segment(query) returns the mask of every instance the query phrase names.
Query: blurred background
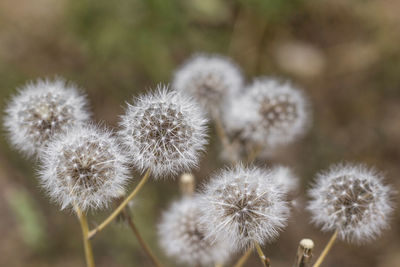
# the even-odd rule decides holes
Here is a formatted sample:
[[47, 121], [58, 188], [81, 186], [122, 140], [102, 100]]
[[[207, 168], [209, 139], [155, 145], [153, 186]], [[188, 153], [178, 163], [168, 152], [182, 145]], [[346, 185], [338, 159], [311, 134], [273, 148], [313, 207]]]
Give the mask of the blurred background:
[[[304, 194], [316, 172], [340, 161], [362, 162], [375, 166], [386, 174], [387, 182], [400, 190], [400, 1], [391, 0], [371, 1], [327, 0], [317, 1], [295, 0], [123, 0], [119, 1], [15, 0], [0, 0], [0, 109], [4, 110], [5, 105], [18, 86], [38, 77], [59, 75], [75, 82], [87, 92], [95, 120], [115, 128], [126, 101], [161, 82], [169, 83], [175, 68], [195, 52], [219, 53], [230, 57], [241, 66], [248, 82], [255, 76], [272, 75], [287, 78], [303, 88], [311, 100], [314, 116], [312, 130], [301, 140], [280, 150], [271, 161], [291, 166], [302, 179], [302, 204], [306, 198]], [[85, 266], [79, 223], [71, 211], [60, 211], [43, 193], [39, 186], [36, 173], [37, 162], [26, 159], [10, 147], [2, 129], [0, 142], [0, 266]], [[374, 243], [362, 246], [352, 245], [339, 241], [326, 259], [325, 266], [400, 266], [400, 216], [398, 208], [391, 220], [391, 229]], [[133, 216], [142, 234], [159, 256], [170, 266], [175, 266], [158, 247], [156, 229], [161, 213], [179, 194], [177, 181], [167, 180], [148, 183], [133, 205]], [[93, 240], [97, 266], [152, 266], [130, 230], [121, 224], [113, 224]], [[314, 255], [318, 255], [330, 236], [309, 224], [310, 216], [301, 206], [293, 214], [286, 229], [278, 240], [264, 248], [274, 267], [289, 266], [293, 262], [299, 239], [306, 237], [312, 238], [316, 244]], [[211, 127], [212, 137], [200, 169], [195, 172], [198, 184], [204, 182], [211, 173], [224, 165], [219, 156], [220, 145]], [[92, 227], [111, 211], [91, 214], [89, 219]], [[260, 266], [254, 254], [246, 266]]]

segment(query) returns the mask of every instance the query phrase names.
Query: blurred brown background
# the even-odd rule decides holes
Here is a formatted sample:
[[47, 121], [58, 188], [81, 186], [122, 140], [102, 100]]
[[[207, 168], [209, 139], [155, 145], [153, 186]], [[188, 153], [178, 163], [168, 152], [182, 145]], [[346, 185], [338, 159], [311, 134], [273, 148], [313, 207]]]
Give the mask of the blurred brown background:
[[[0, 0], [0, 109], [4, 110], [5, 103], [18, 86], [38, 77], [59, 75], [76, 82], [87, 92], [96, 121], [102, 121], [114, 128], [123, 109], [124, 102], [161, 82], [169, 83], [174, 69], [194, 52], [211, 52], [230, 56], [242, 67], [248, 81], [259, 75], [274, 75], [290, 79], [304, 89], [312, 102], [314, 114], [313, 127], [304, 139], [280, 151], [273, 161], [290, 165], [302, 179], [303, 194], [316, 172], [340, 161], [365, 162], [385, 172], [388, 182], [400, 190], [400, 1], [323, 0], [319, 1], [293, 0], [171, 0], [77, 1], [57, 0]], [[35, 172], [37, 163], [24, 158], [10, 147], [2, 130], [0, 143], [0, 266], [85, 266], [79, 224], [71, 212], [58, 210], [57, 206], [49, 202], [39, 187]], [[398, 208], [391, 221], [391, 229], [375, 242], [364, 246], [355, 246], [338, 241], [324, 266], [400, 266], [400, 216]], [[153, 248], [171, 266], [175, 266], [158, 248], [155, 228], [161, 213], [178, 194], [177, 182], [169, 180], [148, 183], [134, 204], [133, 214], [140, 230]], [[95, 238], [93, 244], [97, 266], [151, 266], [128, 227], [115, 224]], [[319, 253], [329, 237], [308, 223], [311, 216], [300, 207], [292, 216], [288, 227], [277, 241], [265, 247], [274, 267], [291, 266], [298, 242], [302, 237], [311, 237], [316, 243], [315, 255]], [[212, 139], [200, 168], [196, 173], [199, 183], [211, 173], [225, 164], [219, 160], [219, 144], [211, 127]], [[99, 222], [109, 211], [89, 216], [92, 227]], [[259, 266], [258, 260], [254, 255], [246, 266]]]

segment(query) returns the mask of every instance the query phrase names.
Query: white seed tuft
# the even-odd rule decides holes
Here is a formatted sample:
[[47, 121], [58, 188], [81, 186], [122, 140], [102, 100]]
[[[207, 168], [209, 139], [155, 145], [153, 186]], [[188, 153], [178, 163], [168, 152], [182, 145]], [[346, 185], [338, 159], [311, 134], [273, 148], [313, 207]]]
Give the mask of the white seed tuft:
[[310, 114], [307, 101], [302, 92], [286, 82], [284, 83], [274, 79], [268, 78], [257, 79], [247, 88], [242, 96], [231, 99], [230, 104], [225, 106], [224, 115], [224, 123], [231, 134], [239, 133], [241, 138], [257, 144], [266, 145], [271, 148], [288, 143], [305, 133], [310, 123]]
[[271, 169], [272, 175], [271, 175], [277, 184], [278, 184], [288, 193], [294, 193], [298, 190], [299, 186], [299, 180], [297, 176], [295, 176], [291, 169], [287, 167], [283, 166], [276, 166]]
[[183, 64], [175, 73], [172, 87], [177, 90], [188, 94], [194, 97], [207, 110], [213, 112], [224, 103], [226, 99], [238, 93], [243, 88], [243, 79], [239, 68], [227, 58], [219, 56], [200, 55], [196, 55]]
[[158, 228], [160, 243], [167, 255], [175, 258], [182, 264], [194, 266], [204, 265], [208, 266], [217, 263], [224, 263], [227, 259], [229, 255], [228, 246], [220, 242], [213, 242], [208, 239], [203, 226], [199, 219], [200, 213], [199, 206], [199, 198], [186, 197], [174, 203], [163, 215], [162, 220]]
[[148, 94], [141, 97], [135, 101], [134, 105], [128, 105], [125, 115], [122, 116], [120, 135], [123, 142], [129, 150], [131, 159], [136, 167], [142, 170], [151, 168], [152, 172], [156, 178], [158, 177], [177, 174], [179, 172], [188, 171], [193, 167], [197, 166], [199, 155], [207, 142], [206, 137], [206, 120], [202, 111], [193, 100], [175, 91], [168, 91], [166, 87], [159, 85], [157, 92]]
[[79, 93], [75, 85], [68, 83], [61, 79], [49, 80], [39, 80], [31, 82], [20, 88], [18, 94], [14, 95], [6, 109], [6, 115], [4, 121], [4, 125], [7, 130], [10, 141], [17, 149], [29, 156], [37, 155], [39, 152], [55, 134], [63, 133], [70, 127], [79, 126], [89, 119], [89, 114], [86, 109], [87, 101], [85, 97]]
[[232, 169], [227, 169], [216, 175], [211, 180], [205, 187], [203, 194], [202, 208], [203, 212], [202, 219], [210, 234], [210, 238], [217, 240], [226, 240], [228, 244], [231, 244], [233, 250], [238, 250], [251, 246], [255, 242], [262, 244], [270, 241], [278, 236], [279, 232], [286, 224], [287, 219], [289, 215], [289, 209], [285, 199], [286, 190], [281, 185], [276, 182], [275, 173], [274, 171], [252, 167], [246, 168], [239, 166]]
[[41, 167], [40, 176], [42, 185], [48, 192], [51, 198], [60, 204], [62, 209], [71, 206], [76, 206], [85, 211], [89, 209], [97, 209], [106, 207], [111, 200], [120, 196], [128, 179], [129, 170], [126, 165], [127, 160], [122, 151], [116, 139], [107, 131], [94, 126], [86, 126], [82, 127], [75, 127], [60, 135], [50, 142], [41, 156]]
[[322, 226], [322, 230], [327, 231], [333, 231], [338, 230], [339, 237], [344, 240], [357, 243], [363, 243], [374, 239], [379, 236], [382, 230], [388, 227], [388, 218], [393, 209], [390, 197], [390, 188], [382, 184], [383, 176], [372, 169], [369, 169], [362, 165], [351, 165], [335, 165], [325, 172], [318, 174], [315, 184], [309, 193], [312, 199], [309, 203], [308, 209], [313, 215], [312, 220], [315, 224]]

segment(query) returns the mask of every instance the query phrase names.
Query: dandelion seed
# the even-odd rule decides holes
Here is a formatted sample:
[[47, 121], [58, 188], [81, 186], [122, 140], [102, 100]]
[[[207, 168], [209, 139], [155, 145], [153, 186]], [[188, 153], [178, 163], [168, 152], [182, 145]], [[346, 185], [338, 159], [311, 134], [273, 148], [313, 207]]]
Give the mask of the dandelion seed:
[[216, 175], [212, 179], [210, 183], [206, 185], [202, 196], [203, 199], [201, 207], [203, 211], [202, 220], [210, 234], [210, 238], [217, 240], [226, 240], [228, 244], [232, 244], [234, 250], [242, 249], [250, 246], [255, 242], [259, 244], [263, 244], [270, 241], [278, 236], [280, 230], [285, 226], [289, 214], [289, 210], [285, 198], [286, 189], [277, 183], [274, 171], [261, 169], [253, 167], [245, 168], [241, 165], [232, 169], [227, 169]]
[[163, 86], [159, 86], [157, 92], [143, 96], [136, 101], [134, 105], [128, 105], [125, 116], [122, 116], [120, 135], [123, 142], [129, 150], [131, 159], [136, 167], [142, 170], [151, 168], [153, 176], [158, 177], [173, 174], [183, 171], [187, 171], [198, 164], [199, 153], [203, 150], [206, 143], [206, 120], [203, 113], [191, 99], [174, 91], [169, 91]]
[[87, 101], [85, 97], [79, 93], [75, 85], [66, 83], [63, 79], [47, 80], [42, 80], [38, 80], [27, 84], [19, 90], [18, 94], [12, 98], [6, 109], [6, 115], [4, 121], [4, 125], [7, 130], [10, 141], [17, 149], [29, 156], [36, 154], [43, 148], [54, 135], [65, 132], [68, 128], [81, 125], [89, 119], [89, 114], [86, 109]]
[[227, 259], [229, 255], [228, 245], [220, 242], [213, 242], [206, 238], [207, 234], [202, 224], [199, 220], [200, 213], [199, 206], [199, 199], [196, 197], [187, 197], [174, 203], [163, 215], [161, 223], [159, 225], [159, 233], [160, 243], [166, 254], [177, 259], [182, 264], [195, 266], [202, 265], [209, 265], [217, 263], [224, 263]]
[[106, 207], [110, 201], [114, 198], [120, 197], [128, 178], [129, 171], [126, 165], [127, 160], [122, 151], [116, 139], [112, 137], [110, 132], [106, 131], [94, 126], [85, 126], [72, 128], [65, 133], [58, 136], [48, 144], [41, 157], [41, 167], [40, 176], [42, 185], [48, 192], [51, 198], [60, 204], [62, 209], [71, 206], [76, 206], [85, 211], [91, 208], [96, 209]]
[[322, 226], [322, 230], [327, 231], [333, 231], [337, 230], [340, 238], [357, 243], [362, 243], [377, 238], [383, 229], [388, 227], [388, 218], [393, 209], [390, 197], [390, 187], [383, 185], [382, 181], [383, 177], [373, 169], [369, 169], [362, 165], [348, 165], [337, 165], [332, 167], [326, 172], [320, 173], [317, 177], [315, 184], [309, 193], [312, 199], [309, 203], [308, 209], [313, 215], [312, 220], [315, 224]]
[[177, 90], [191, 95], [209, 111], [213, 112], [224, 103], [226, 99], [236, 94], [242, 89], [243, 83], [243, 79], [239, 68], [227, 58], [217, 56], [197, 55], [189, 60], [179, 69], [175, 73], [172, 87]]

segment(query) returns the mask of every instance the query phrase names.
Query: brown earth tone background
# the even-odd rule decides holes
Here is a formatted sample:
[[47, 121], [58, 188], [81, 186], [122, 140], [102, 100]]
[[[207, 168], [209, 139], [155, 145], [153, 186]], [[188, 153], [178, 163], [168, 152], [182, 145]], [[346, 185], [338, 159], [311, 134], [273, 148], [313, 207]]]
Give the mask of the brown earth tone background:
[[[391, 0], [373, 1], [326, 0], [320, 1], [292, 0], [201, 0], [134, 0], [128, 1], [0, 0], [0, 109], [4, 111], [4, 106], [17, 87], [34, 78], [59, 75], [75, 82], [87, 92], [95, 120], [115, 128], [126, 101], [160, 83], [170, 83], [174, 69], [194, 52], [218, 53], [232, 57], [242, 68], [248, 82], [255, 76], [270, 75], [287, 78], [302, 87], [311, 100], [314, 116], [311, 131], [301, 140], [283, 149], [268, 163], [282, 163], [291, 166], [302, 179], [301, 203], [306, 202], [305, 192], [316, 172], [340, 161], [362, 162], [375, 166], [386, 174], [387, 180], [399, 192], [400, 185], [400, 1]], [[24, 158], [10, 147], [2, 128], [0, 143], [0, 266], [85, 266], [79, 223], [70, 211], [61, 211], [44, 195], [39, 186], [36, 173], [37, 162]], [[324, 266], [370, 266], [389, 267], [400, 266], [400, 211], [397, 197], [397, 209], [391, 220], [391, 229], [373, 244], [357, 246], [338, 241]], [[167, 180], [148, 183], [133, 205], [132, 211], [138, 227], [158, 255], [170, 266], [175, 266], [158, 247], [155, 228], [161, 213], [179, 194], [177, 181]], [[129, 229], [122, 225], [115, 224], [96, 237], [93, 243], [97, 266], [151, 266]], [[311, 237], [316, 243], [315, 255], [319, 253], [330, 236], [309, 224], [310, 216], [301, 206], [291, 214], [289, 225], [277, 241], [264, 247], [274, 267], [291, 266], [298, 242], [302, 237]], [[211, 126], [211, 142], [196, 175], [200, 185], [213, 172], [226, 164], [219, 159], [220, 145]], [[89, 215], [92, 227], [110, 212]], [[246, 266], [260, 266], [254, 254]], [[138, 174], [134, 172], [131, 187], [137, 182]]]

